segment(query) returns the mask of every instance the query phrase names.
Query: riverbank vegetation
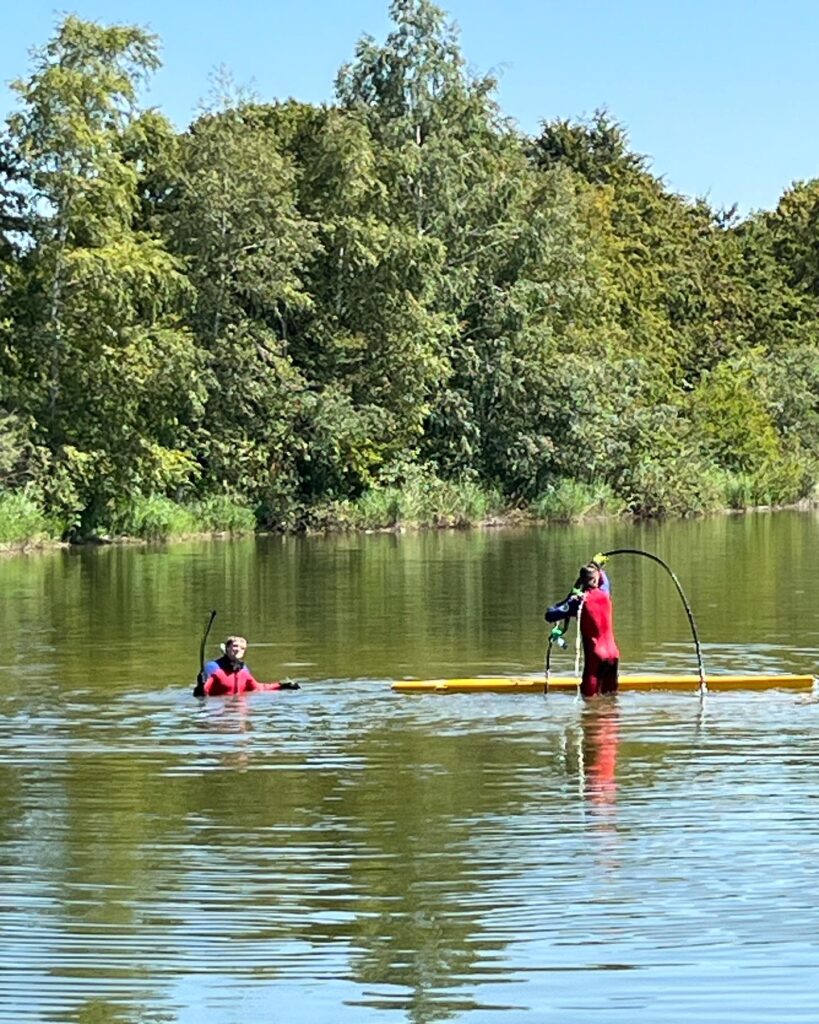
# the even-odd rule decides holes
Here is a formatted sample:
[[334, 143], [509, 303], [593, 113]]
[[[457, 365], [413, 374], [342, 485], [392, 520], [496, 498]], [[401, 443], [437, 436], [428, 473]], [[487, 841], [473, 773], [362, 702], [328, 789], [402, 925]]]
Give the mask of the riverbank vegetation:
[[818, 180], [793, 184], [775, 208], [745, 217], [672, 193], [606, 112], [585, 121], [545, 121], [536, 137], [519, 132], [496, 105], [493, 79], [470, 74], [445, 15], [426, 0], [393, 0], [391, 31], [382, 43], [365, 36], [337, 77], [335, 100], [323, 106], [251, 97], [221, 81], [208, 110], [182, 132], [140, 101], [140, 89], [158, 66], [158, 40], [135, 26], [103, 26], [68, 15], [33, 60], [29, 77], [14, 84], [16, 107], [0, 140], [0, 539], [107, 535], [164, 536], [193, 532], [468, 523], [511, 513], [569, 520], [587, 514], [675, 515], [815, 498], [819, 444]]

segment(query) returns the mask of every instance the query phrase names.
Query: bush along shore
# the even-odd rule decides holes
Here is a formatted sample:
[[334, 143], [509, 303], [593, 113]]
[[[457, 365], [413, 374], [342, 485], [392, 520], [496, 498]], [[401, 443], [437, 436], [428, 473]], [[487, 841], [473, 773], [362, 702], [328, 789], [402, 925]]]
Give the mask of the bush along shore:
[[385, 39], [362, 38], [337, 73], [333, 101], [319, 105], [248, 96], [228, 81], [220, 81], [202, 113], [183, 130], [143, 100], [143, 88], [159, 66], [160, 41], [138, 25], [103, 25], [70, 15], [57, 22], [52, 39], [33, 51], [29, 75], [11, 85], [10, 114], [0, 129], [0, 544], [115, 537], [152, 538], [261, 530], [386, 529], [528, 519], [569, 521], [591, 515], [675, 516], [814, 500], [819, 476], [819, 179], [793, 183], [772, 210], [747, 215], [674, 193], [606, 110], [580, 120], [546, 120], [534, 135], [521, 132], [500, 109], [493, 77], [473, 73], [445, 13], [428, 0], [393, 0]]
[[[344, 499], [294, 511], [291, 518], [272, 527], [277, 531], [292, 534], [351, 531], [391, 531], [551, 523], [576, 523], [588, 519], [609, 519], [636, 515], [606, 484], [585, 485], [572, 480], [563, 481], [532, 503], [508, 506], [499, 492], [484, 490], [474, 483], [457, 483], [418, 475], [407, 485], [371, 489], [357, 499]], [[0, 549], [8, 551], [54, 546], [58, 544], [168, 541], [209, 536], [239, 536], [271, 531], [271, 525], [259, 519], [259, 512], [226, 498], [213, 498], [183, 506], [162, 495], [132, 501], [120, 514], [110, 516], [110, 527], [90, 537], [71, 532], [24, 494], [0, 494]], [[650, 510], [652, 517], [665, 515], [686, 516], [782, 505], [776, 494], [759, 482], [726, 477], [698, 490], [696, 500], [684, 502], [679, 494], [666, 494], [661, 504], [658, 496]], [[819, 504], [819, 494], [790, 504], [809, 505]]]

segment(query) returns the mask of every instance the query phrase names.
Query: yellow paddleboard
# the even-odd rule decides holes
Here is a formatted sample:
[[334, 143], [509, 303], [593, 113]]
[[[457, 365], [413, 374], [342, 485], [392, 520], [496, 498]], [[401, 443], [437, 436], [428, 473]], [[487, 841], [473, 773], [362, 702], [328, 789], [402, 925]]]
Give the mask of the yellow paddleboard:
[[[497, 677], [420, 680], [400, 680], [392, 683], [392, 689], [404, 693], [455, 693], [478, 692], [515, 693], [544, 693], [544, 675], [529, 677]], [[812, 690], [816, 678], [811, 675], [773, 674], [755, 674], [751, 675], [716, 675], [706, 679], [707, 691], [752, 691], [770, 689]], [[657, 674], [619, 675], [619, 691], [668, 690], [699, 691], [700, 677], [693, 675]], [[576, 692], [578, 681], [576, 677], [552, 676], [549, 681], [549, 692]]]

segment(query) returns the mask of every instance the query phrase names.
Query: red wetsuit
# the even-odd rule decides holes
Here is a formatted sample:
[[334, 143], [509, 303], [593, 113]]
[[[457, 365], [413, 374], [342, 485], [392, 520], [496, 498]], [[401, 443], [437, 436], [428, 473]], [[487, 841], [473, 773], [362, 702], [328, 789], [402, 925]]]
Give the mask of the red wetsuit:
[[613, 634], [611, 594], [600, 588], [594, 588], [585, 592], [580, 619], [580, 627], [584, 650], [584, 666], [580, 691], [584, 697], [615, 693], [617, 689], [617, 678], [620, 653]]
[[263, 691], [278, 690], [282, 688], [281, 682], [259, 683], [242, 661], [232, 665], [225, 656], [216, 661], [217, 667], [204, 684], [203, 691], [205, 696], [214, 696], [233, 695], [251, 691]]

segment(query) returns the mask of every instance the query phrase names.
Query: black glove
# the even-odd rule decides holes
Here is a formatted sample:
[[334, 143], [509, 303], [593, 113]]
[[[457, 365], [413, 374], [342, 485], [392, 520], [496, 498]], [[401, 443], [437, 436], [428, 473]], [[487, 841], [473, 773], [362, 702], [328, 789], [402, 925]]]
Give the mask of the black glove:
[[296, 690], [300, 689], [300, 684], [295, 681], [288, 681], [280, 681], [280, 688], [288, 690]]

